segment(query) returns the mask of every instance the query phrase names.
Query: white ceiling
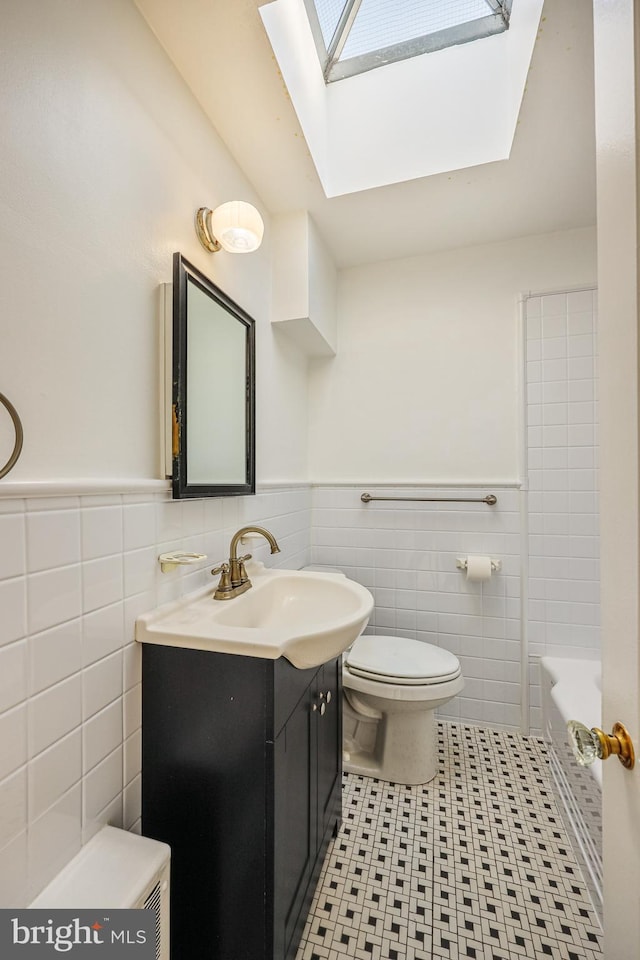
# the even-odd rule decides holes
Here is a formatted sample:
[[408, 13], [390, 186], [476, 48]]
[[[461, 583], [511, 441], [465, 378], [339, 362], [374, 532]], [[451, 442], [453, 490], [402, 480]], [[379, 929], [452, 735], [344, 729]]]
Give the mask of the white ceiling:
[[140, 9], [271, 214], [308, 209], [340, 267], [440, 250], [595, 224], [595, 163], [592, 12], [587, 0], [546, 0], [510, 159], [329, 199], [324, 194], [258, 12], [261, 0], [135, 0]]

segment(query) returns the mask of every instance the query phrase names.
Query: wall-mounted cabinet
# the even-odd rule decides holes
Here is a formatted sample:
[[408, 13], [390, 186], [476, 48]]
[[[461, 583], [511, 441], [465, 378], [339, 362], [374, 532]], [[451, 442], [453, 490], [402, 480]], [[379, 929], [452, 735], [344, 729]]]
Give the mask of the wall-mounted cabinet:
[[249, 315], [178, 252], [173, 257], [173, 284], [162, 287], [161, 400], [164, 472], [172, 479], [173, 498], [195, 498], [254, 494], [255, 487], [255, 323]]
[[273, 326], [295, 341], [307, 356], [335, 356], [337, 349], [337, 320], [336, 309], [337, 287], [337, 271], [330, 254], [314, 222], [305, 210], [274, 218], [272, 231], [274, 256], [272, 320]]
[[143, 648], [143, 770], [142, 821], [144, 834], [169, 843], [172, 849], [172, 955], [188, 960], [293, 960], [330, 838], [341, 819], [341, 658], [309, 670], [297, 670], [286, 659], [268, 660], [146, 644]]

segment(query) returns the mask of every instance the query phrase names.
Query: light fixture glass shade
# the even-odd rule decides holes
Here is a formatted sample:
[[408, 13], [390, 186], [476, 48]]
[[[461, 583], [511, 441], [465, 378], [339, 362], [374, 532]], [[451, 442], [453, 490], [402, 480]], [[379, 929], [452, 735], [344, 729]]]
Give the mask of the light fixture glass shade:
[[231, 201], [218, 206], [213, 212], [211, 218], [211, 231], [225, 251], [236, 253], [248, 253], [257, 250], [262, 241], [264, 230], [263, 220], [255, 207], [244, 201]]

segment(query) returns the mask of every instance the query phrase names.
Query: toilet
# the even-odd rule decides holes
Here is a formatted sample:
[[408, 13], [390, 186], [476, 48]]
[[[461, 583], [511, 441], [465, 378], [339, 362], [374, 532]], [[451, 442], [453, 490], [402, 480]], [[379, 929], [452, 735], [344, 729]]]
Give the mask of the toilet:
[[437, 758], [435, 710], [461, 692], [464, 686], [460, 663], [453, 654], [434, 645], [403, 637], [361, 635], [343, 656], [343, 767], [345, 771], [407, 785], [423, 784], [434, 778], [437, 772]]
[[[414, 785], [428, 783], [437, 774], [437, 759], [435, 711], [462, 691], [464, 684], [460, 663], [455, 655], [435, 645], [404, 637], [361, 635], [343, 655], [343, 770], [401, 784]], [[334, 567], [314, 565], [302, 569], [336, 573], [344, 572]]]

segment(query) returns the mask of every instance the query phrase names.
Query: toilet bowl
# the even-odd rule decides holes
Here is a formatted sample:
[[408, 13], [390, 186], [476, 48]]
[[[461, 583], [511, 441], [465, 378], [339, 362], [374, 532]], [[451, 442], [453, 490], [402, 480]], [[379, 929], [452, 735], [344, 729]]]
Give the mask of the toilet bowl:
[[343, 656], [343, 722], [344, 738], [343, 767], [345, 771], [408, 785], [424, 784], [436, 776], [437, 763], [435, 709], [445, 704], [463, 690], [464, 682], [459, 661], [453, 654], [434, 645], [403, 637], [362, 635]]

